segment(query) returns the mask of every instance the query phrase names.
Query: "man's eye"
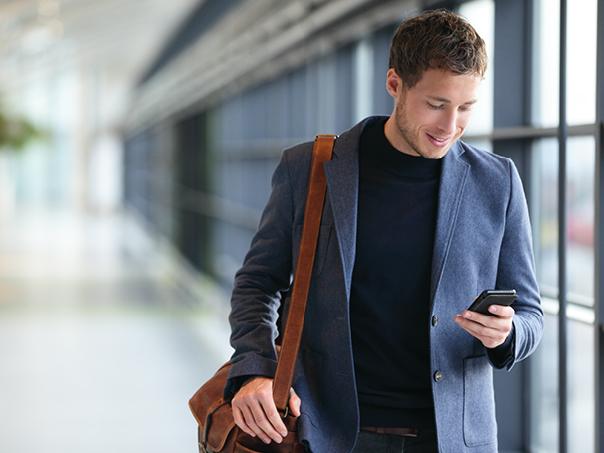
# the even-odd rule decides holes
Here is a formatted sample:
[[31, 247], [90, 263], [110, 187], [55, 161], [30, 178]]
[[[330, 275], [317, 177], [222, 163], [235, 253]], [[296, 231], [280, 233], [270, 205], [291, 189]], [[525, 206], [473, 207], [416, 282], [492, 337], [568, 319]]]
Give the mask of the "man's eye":
[[427, 103], [430, 108], [434, 110], [440, 110], [444, 108], [444, 104], [437, 105], [427, 102], [429, 103]]
[[472, 107], [470, 106], [460, 106], [459, 109], [461, 112], [467, 112], [472, 110]]

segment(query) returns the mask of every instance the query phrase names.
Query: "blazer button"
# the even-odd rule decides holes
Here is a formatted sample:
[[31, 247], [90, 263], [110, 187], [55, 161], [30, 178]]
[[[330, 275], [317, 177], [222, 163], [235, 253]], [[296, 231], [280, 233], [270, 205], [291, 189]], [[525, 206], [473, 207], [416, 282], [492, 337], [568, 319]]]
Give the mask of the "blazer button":
[[431, 319], [431, 323], [434, 328], [438, 323], [438, 317], [435, 315], [433, 315]]
[[440, 371], [436, 371], [433, 376], [435, 381], [436, 382], [437, 382], [441, 381], [444, 377], [442, 372]]

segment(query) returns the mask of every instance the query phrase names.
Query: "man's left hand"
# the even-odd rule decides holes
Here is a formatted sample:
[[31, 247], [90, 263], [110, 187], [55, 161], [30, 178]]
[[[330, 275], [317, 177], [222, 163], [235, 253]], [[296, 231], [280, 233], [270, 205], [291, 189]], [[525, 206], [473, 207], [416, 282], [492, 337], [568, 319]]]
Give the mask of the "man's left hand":
[[483, 345], [487, 348], [494, 348], [504, 343], [512, 329], [512, 320], [515, 313], [514, 308], [507, 306], [493, 305], [488, 309], [492, 316], [482, 314], [467, 310], [460, 315], [455, 316], [454, 321], [461, 327], [473, 336], [480, 340]]

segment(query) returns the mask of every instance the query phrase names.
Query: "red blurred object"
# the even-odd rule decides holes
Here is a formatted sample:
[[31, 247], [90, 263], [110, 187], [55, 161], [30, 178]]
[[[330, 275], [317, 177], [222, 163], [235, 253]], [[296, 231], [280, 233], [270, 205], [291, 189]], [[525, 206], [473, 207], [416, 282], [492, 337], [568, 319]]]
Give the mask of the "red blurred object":
[[569, 241], [578, 244], [590, 247], [594, 247], [594, 229], [593, 222], [582, 216], [570, 217], [569, 215], [567, 230], [567, 236]]

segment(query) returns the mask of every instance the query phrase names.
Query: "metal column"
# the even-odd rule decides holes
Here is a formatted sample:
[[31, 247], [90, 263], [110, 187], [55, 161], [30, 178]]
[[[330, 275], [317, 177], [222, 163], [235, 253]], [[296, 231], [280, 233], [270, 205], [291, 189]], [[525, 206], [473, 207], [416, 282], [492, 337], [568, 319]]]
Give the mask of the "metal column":
[[560, 453], [567, 452], [567, 360], [567, 321], [566, 317], [567, 299], [567, 279], [566, 258], [567, 242], [566, 238], [567, 224], [566, 195], [566, 146], [568, 133], [567, 129], [566, 106], [566, 61], [567, 45], [566, 41], [567, 29], [567, 0], [560, 0], [560, 62], [559, 97], [559, 119], [558, 136], [559, 158], [558, 195], [558, 216], [559, 220], [558, 239], [558, 270], [559, 302], [559, 349], [559, 448]]

